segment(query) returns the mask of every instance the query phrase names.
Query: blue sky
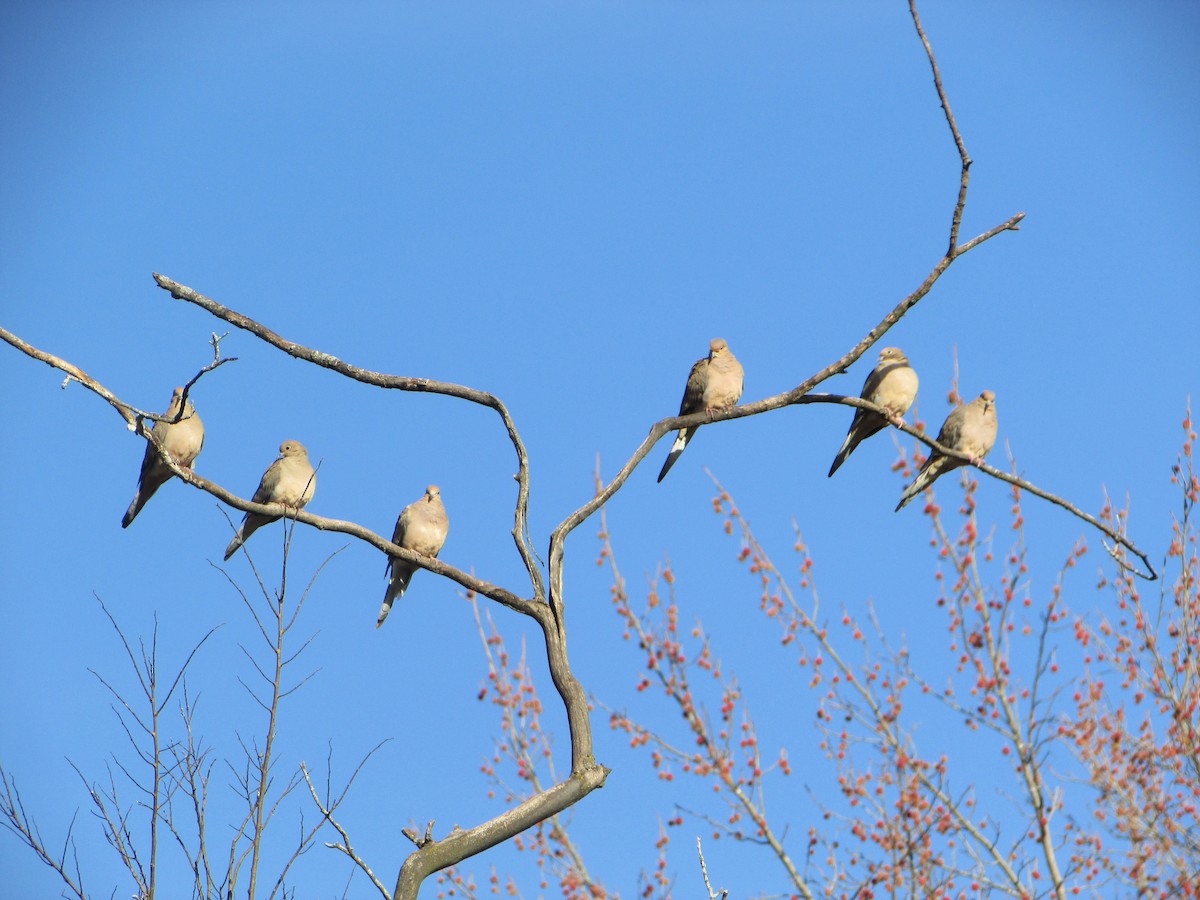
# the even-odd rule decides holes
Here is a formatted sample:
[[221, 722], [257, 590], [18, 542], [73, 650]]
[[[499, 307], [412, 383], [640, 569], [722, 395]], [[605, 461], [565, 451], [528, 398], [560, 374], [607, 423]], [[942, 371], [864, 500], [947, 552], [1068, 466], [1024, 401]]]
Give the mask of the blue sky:
[[[543, 553], [552, 527], [591, 496], [593, 466], [613, 474], [657, 420], [676, 411], [689, 365], [720, 335], [746, 366], [746, 401], [785, 391], [843, 353], [923, 278], [944, 250], [959, 167], [904, 3], [421, 4], [9, 3], [0, 32], [0, 286], [4, 328], [78, 365], [129, 402], [155, 411], [206, 361], [215, 320], [155, 288], [150, 273], [164, 273], [298, 341], [372, 370], [458, 382], [496, 393], [509, 405], [531, 453], [533, 543]], [[1192, 3], [925, 4], [920, 8], [974, 166], [964, 238], [1024, 210], [1024, 225], [965, 256], [884, 342], [902, 346], [921, 375], [920, 417], [937, 428], [957, 358], [963, 394], [996, 391], [1001, 437], [1027, 478], [1090, 509], [1131, 496], [1133, 538], [1160, 560], [1175, 496], [1168, 482], [1186, 402], [1197, 394], [1200, 265], [1194, 217], [1200, 198], [1200, 12]], [[227, 623], [198, 656], [191, 681], [204, 692], [206, 735], [229, 755], [254, 714], [235, 680], [250, 633], [239, 600], [215, 568], [230, 531], [211, 497], [172, 482], [122, 531], [143, 448], [99, 399], [8, 348], [1, 352], [0, 498], [10, 522], [0, 553], [6, 626], [0, 634], [0, 755], [53, 844], [86, 798], [67, 758], [97, 779], [124, 738], [90, 669], [130, 682], [97, 594], [131, 635], [148, 635], [156, 615], [164, 664], [179, 660], [208, 628]], [[770, 740], [813, 762], [813, 774], [783, 786], [774, 809], [802, 835], [813, 813], [797, 783], [821, 781], [810, 717], [778, 685], [787, 657], [759, 652], [769, 633], [746, 621], [755, 599], [711, 510], [707, 465], [732, 492], [782, 564], [795, 519], [813, 549], [826, 602], [860, 612], [873, 602], [884, 625], [921, 645], [936, 594], [928, 524], [915, 507], [892, 514], [901, 487], [887, 435], [863, 444], [833, 480], [824, 476], [851, 419], [847, 409], [808, 406], [703, 430], [661, 486], [662, 443], [609, 506], [609, 525], [633, 594], [669, 555], [686, 611], [723, 637], [718, 652], [772, 710]], [[495, 711], [474, 699], [486, 670], [469, 611], [452, 586], [422, 572], [380, 632], [372, 628], [385, 583], [380, 553], [352, 543], [325, 568], [308, 601], [299, 631], [318, 634], [304, 661], [319, 672], [284, 715], [281, 766], [323, 760], [330, 740], [343, 768], [388, 736], [343, 817], [373, 866], [390, 880], [407, 849], [395, 833], [411, 819], [469, 826], [498, 811], [478, 770], [495, 734]], [[246, 497], [284, 439], [299, 439], [322, 464], [313, 511], [389, 532], [399, 510], [437, 482], [453, 523], [443, 559], [517, 591], [526, 584], [510, 538], [514, 460], [495, 414], [438, 396], [380, 393], [301, 364], [239, 332], [221, 346], [239, 360], [202, 379], [193, 396], [208, 429], [199, 472]], [[574, 817], [592, 871], [629, 895], [673, 800], [597, 716], [597, 757], [615, 771]], [[611, 705], [631, 704], [640, 656], [621, 639], [589, 522], [567, 544], [571, 657], [584, 686]], [[1077, 536], [1096, 536], [1059, 510], [1027, 504], [1033, 592], [1045, 591]], [[1, 897], [50, 896], [54, 876], [7, 836], [0, 840]], [[708, 861], [735, 896], [782, 889], [780, 880], [741, 882], [755, 851], [722, 846]], [[307, 896], [337, 896], [349, 873], [341, 858], [319, 847], [303, 862]], [[81, 852], [101, 896], [118, 877], [94, 822], [80, 815]], [[290, 565], [296, 584], [346, 541], [339, 535], [298, 533]], [[279, 526], [258, 532], [249, 544], [267, 574], [278, 569]], [[1004, 529], [1007, 489], [984, 483], [981, 514]], [[503, 849], [474, 869], [514, 869], [530, 898], [537, 882]], [[682, 897], [694, 874], [689, 838], [672, 851]], [[512, 648], [537, 631], [505, 611], [495, 612]], [[863, 362], [826, 388], [856, 394], [870, 366]], [[1073, 605], [1095, 606], [1093, 552]], [[240, 553], [226, 568], [239, 583], [252, 578]]]

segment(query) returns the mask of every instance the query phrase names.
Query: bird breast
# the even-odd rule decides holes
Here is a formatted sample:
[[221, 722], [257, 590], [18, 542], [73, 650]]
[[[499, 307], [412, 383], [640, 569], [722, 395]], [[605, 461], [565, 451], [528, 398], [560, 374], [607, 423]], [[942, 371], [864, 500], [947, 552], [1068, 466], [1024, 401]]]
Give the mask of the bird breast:
[[997, 435], [997, 421], [994, 414], [985, 414], [978, 417], [972, 417], [964, 422], [958, 445], [959, 449], [976, 456], [984, 456], [992, 449]]
[[193, 411], [189, 417], [167, 427], [163, 442], [166, 448], [176, 460], [183, 461], [185, 465], [197, 456], [202, 446], [204, 435], [203, 426], [197, 414]]
[[440, 528], [425, 517], [416, 516], [408, 523], [405, 535], [404, 546], [409, 549], [427, 556], [435, 556], [440, 550], [445, 537]]
[[316, 477], [310, 465], [286, 456], [282, 462], [279, 482], [274, 494], [276, 501], [292, 506], [303, 506], [311, 499], [315, 490]]
[[703, 400], [704, 409], [719, 409], [735, 405], [741, 397], [743, 386], [743, 371], [741, 365], [735, 359], [726, 357], [710, 360]]
[[898, 366], [885, 374], [874, 394], [869, 398], [873, 402], [888, 409], [898, 415], [904, 415], [912, 405], [918, 391], [918, 379], [914, 370], [908, 366]]

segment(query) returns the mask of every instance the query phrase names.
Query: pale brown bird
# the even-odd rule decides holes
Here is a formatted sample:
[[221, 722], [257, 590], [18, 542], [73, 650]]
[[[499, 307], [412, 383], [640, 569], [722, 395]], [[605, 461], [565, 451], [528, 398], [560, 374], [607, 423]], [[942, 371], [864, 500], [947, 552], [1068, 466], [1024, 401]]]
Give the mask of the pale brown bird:
[[[723, 339], [717, 338], [711, 341], [709, 355], [696, 361], [691, 370], [681, 403], [679, 415], [687, 415], [703, 410], [709, 413], [736, 405], [742, 395], [744, 376], [743, 368], [734, 356]], [[680, 429], [657, 479], [661, 482], [697, 431], [697, 426]]]
[[[448, 534], [449, 524], [438, 486], [429, 484], [422, 498], [405, 507], [398, 518], [392, 538], [394, 544], [423, 555], [436, 558], [443, 546]], [[389, 557], [390, 579], [375, 627], [380, 627], [388, 615], [395, 600], [403, 595], [419, 565], [396, 557]]]
[[[919, 381], [906, 356], [899, 348], [888, 347], [881, 350], [877, 365], [868, 376], [861, 393], [861, 397], [887, 409], [897, 418], [903, 417], [916, 398]], [[884, 428], [888, 423], [888, 419], [875, 412], [859, 408], [855, 412], [849, 431], [843, 444], [834, 459], [828, 474], [831, 477], [861, 442]]]
[[[279, 456], [266, 470], [252, 498], [253, 502], [263, 504], [278, 503], [297, 510], [302, 508], [312, 499], [316, 485], [316, 476], [305, 449], [299, 442], [290, 440], [281, 444]], [[247, 512], [237, 533], [226, 549], [223, 559], [228, 560], [258, 528], [275, 521], [281, 517], [282, 513], [264, 515]]]
[[[201, 451], [204, 441], [204, 426], [189, 398], [184, 405], [182, 387], [175, 387], [169, 407], [162, 418], [179, 421], [159, 421], [154, 424], [152, 433], [181, 468], [189, 469]], [[158, 489], [172, 477], [172, 473], [161, 457], [153, 443], [148, 442], [145, 450], [136, 491], [132, 501], [122, 519], [121, 526], [127, 528]]]
[[[938, 443], [969, 455], [973, 464], [979, 464], [995, 444], [998, 428], [994, 392], [986, 389], [974, 400], [967, 404], [958, 406], [948, 415], [939, 432], [937, 439]], [[965, 465], [965, 461], [955, 457], [945, 456], [934, 448], [911, 484], [904, 491], [895, 511], [902, 508], [943, 474]]]

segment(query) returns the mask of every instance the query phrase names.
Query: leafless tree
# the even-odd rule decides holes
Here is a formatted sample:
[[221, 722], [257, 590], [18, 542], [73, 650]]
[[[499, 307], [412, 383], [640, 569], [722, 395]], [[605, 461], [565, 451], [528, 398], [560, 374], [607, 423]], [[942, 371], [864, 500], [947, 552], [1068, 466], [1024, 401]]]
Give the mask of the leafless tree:
[[[793, 387], [738, 407], [660, 419], [608, 483], [599, 485], [594, 497], [563, 519], [552, 531], [545, 565], [534, 551], [526, 518], [531, 476], [525, 445], [506, 404], [496, 396], [468, 386], [368, 370], [288, 339], [261, 323], [164, 275], [153, 275], [160, 289], [302, 362], [327, 369], [347, 379], [386, 390], [439, 394], [494, 410], [513, 448], [517, 469], [511, 536], [529, 582], [522, 587], [498, 585], [440, 560], [412, 553], [358, 523], [320, 516], [306, 510], [284, 510], [290, 521], [312, 528], [343, 533], [454, 582], [471, 593], [536, 621], [553, 684], [566, 716], [570, 740], [569, 767], [519, 796], [512, 794], [510, 807], [490, 820], [434, 838], [432, 822], [423, 833], [407, 832], [415, 847], [400, 865], [392, 887], [353, 848], [349, 832], [334, 820], [336, 803], [332, 791], [322, 796], [305, 771], [301, 773], [324, 822], [329, 822], [340, 838], [331, 845], [354, 863], [386, 898], [414, 898], [423, 880], [542, 823], [549, 823], [603, 784], [609, 771], [594, 758], [588, 695], [569, 665], [567, 634], [568, 603], [563, 578], [568, 536], [605, 507], [662, 436], [684, 426], [711, 425], [807, 403], [832, 403], [886, 412], [861, 398], [814, 392], [826, 380], [850, 367], [923, 299], [958, 259], [1003, 233], [1017, 230], [1024, 216], [1020, 211], [967, 241], [959, 236], [968, 195], [971, 161], [952, 112], [932, 48], [913, 3], [909, 3], [912, 19], [931, 68], [934, 84], [960, 162], [958, 187], [950, 214], [947, 248], [925, 278], [850, 348]], [[275, 650], [274, 662], [257, 671], [263, 684], [262, 707], [269, 717], [262, 745], [247, 745], [238, 785], [248, 805], [227, 865], [213, 868], [206, 852], [191, 854], [198, 895], [207, 896], [214, 887], [225, 893], [244, 873], [251, 897], [259, 891], [258, 847], [275, 808], [267, 797], [277, 703], [283, 697], [281, 640], [286, 630], [280, 590], [278, 614], [258, 621], [264, 638]], [[1149, 561], [1117, 524], [1101, 521], [1046, 490], [935, 442], [911, 425], [896, 426], [922, 444], [970, 463], [986, 476], [1010, 482], [1020, 490], [1060, 506], [1102, 532], [1112, 544], [1111, 552], [1131, 572], [1156, 578]], [[183, 746], [181, 759], [154, 750], [147, 764], [168, 779], [164, 795], [155, 795], [158, 775], [150, 788], [153, 803], [171, 805], [186, 799], [202, 821], [211, 761], [202, 748]], [[53, 367], [106, 401], [130, 427], [162, 449], [146, 424], [157, 417], [132, 406], [76, 366], [0, 328], [0, 337], [18, 350]], [[241, 511], [277, 515], [281, 510], [247, 500], [162, 456], [179, 479]], [[8, 822], [75, 886], [66, 855], [50, 856], [18, 803], [8, 803]], [[906, 769], [901, 790], [944, 791], [937, 768]], [[780, 846], [775, 851], [802, 896], [813, 896], [813, 888]], [[754, 797], [733, 795], [771, 846], [769, 823], [756, 818]], [[899, 732], [879, 738], [899, 756], [905, 736]], [[1011, 723], [1013, 741], [1036, 739], [1016, 721]], [[885, 699], [862, 697], [876, 716], [884, 716]], [[115, 817], [109, 830], [124, 847], [124, 821]], [[977, 845], [998, 861], [1003, 856], [981, 836]], [[213, 339], [216, 360], [196, 377], [220, 364], [219, 339]], [[707, 765], [716, 765], [723, 751], [714, 744]], [[1027, 784], [1031, 795], [1042, 790], [1034, 772]], [[1046, 864], [1055, 879], [1053, 854], [1047, 844]], [[580, 864], [573, 866], [585, 886], [590, 882]], [[300, 783], [293, 777], [282, 790], [291, 791]], [[916, 865], [907, 855], [895, 867]], [[972, 826], [963, 820], [953, 826], [968, 831]]]
[[[247, 896], [289, 897], [288, 876], [294, 864], [311, 848], [373, 751], [362, 761], [336, 798], [328, 786], [320, 815], [289, 839], [277, 828], [269, 839], [270, 824], [286, 798], [302, 783], [312, 783], [303, 767], [279, 780], [275, 748], [284, 700], [308, 681], [307, 675], [292, 680], [292, 670], [310, 641], [293, 650], [290, 639], [313, 581], [293, 603], [287, 593], [287, 551], [293, 528], [285, 530], [284, 562], [279, 587], [270, 590], [253, 567], [258, 589], [252, 596], [231, 580], [262, 644], [242, 649], [251, 677], [239, 680], [264, 717], [260, 727], [240, 738], [240, 754], [217, 755], [194, 728], [198, 702], [186, 684], [189, 666], [216, 631], [214, 627], [197, 642], [182, 663], [164, 678], [160, 672], [157, 620], [148, 641], [132, 646], [122, 627], [101, 601], [101, 607], [124, 651], [136, 688], [124, 690], [111, 676], [92, 671], [113, 701], [111, 705], [129, 744], [125, 755], [113, 753], [102, 783], [91, 780], [79, 766], [72, 764], [86, 789], [103, 834], [133, 882], [138, 900], [152, 900], [167, 885], [169, 896], [178, 896], [179, 882], [160, 873], [163, 840], [176, 844], [190, 872], [192, 897], [204, 900], [233, 896], [244, 886]], [[65, 836], [62, 850], [55, 853], [22, 800], [16, 779], [0, 766], [0, 823], [60, 875], [67, 891], [82, 900], [89, 896], [76, 852], [74, 821]], [[219, 789], [224, 769], [232, 777], [234, 793], [242, 811], [238, 820], [213, 828], [209, 801]], [[269, 840], [292, 842], [280, 850], [282, 863], [265, 879], [263, 859]], [[172, 708], [177, 709], [178, 721], [168, 722]]]

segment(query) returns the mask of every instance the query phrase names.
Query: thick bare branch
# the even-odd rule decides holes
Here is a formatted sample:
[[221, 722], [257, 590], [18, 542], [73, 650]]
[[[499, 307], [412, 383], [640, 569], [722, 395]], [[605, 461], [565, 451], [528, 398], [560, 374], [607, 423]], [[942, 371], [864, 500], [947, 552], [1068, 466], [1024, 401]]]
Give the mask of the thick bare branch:
[[[406, 884], [413, 893], [428, 874], [454, 864], [517, 833], [545, 816], [559, 812], [602, 784], [608, 770], [596, 764], [592, 751], [591, 729], [585, 692], [571, 671], [567, 658], [564, 620], [560, 599], [552, 615], [542, 601], [545, 597], [544, 582], [528, 540], [527, 509], [529, 490], [527, 455], [516, 426], [503, 403], [493, 395], [467, 387], [429, 380], [387, 375], [355, 367], [332, 356], [288, 341], [255, 321], [157, 273], [154, 281], [176, 298], [191, 302], [229, 323], [247, 331], [292, 356], [333, 370], [353, 380], [383, 388], [444, 394], [492, 408], [501, 416], [518, 457], [518, 494], [512, 534], [534, 587], [534, 600], [526, 600], [437, 560], [413, 554], [355, 523], [322, 518], [305, 511], [287, 510], [288, 517], [323, 530], [333, 530], [355, 536], [394, 556], [398, 556], [451, 579], [466, 588], [535, 618], [542, 627], [551, 676], [566, 709], [572, 746], [572, 778], [490, 822], [414, 853], [402, 868], [399, 884]], [[172, 472], [242, 511], [275, 512], [241, 500], [223, 489], [171, 464]]]
[[654, 425], [649, 434], [609, 484], [556, 528], [551, 540], [549, 573], [552, 599], [561, 583], [561, 570], [566, 536], [614, 495], [653, 446], [663, 435], [680, 428], [754, 415], [800, 402], [800, 398], [833, 375], [844, 372], [925, 296], [956, 259], [1003, 231], [1017, 231], [1025, 213], [1019, 212], [961, 246], [957, 242], [969, 181], [968, 174], [971, 163], [944, 90], [932, 47], [920, 24], [914, 0], [910, 0], [910, 12], [934, 73], [935, 86], [962, 163], [959, 192], [953, 212], [950, 242], [946, 252], [919, 286], [899, 303], [847, 353], [791, 390], [759, 401], [717, 411], [663, 420]]
[[[523, 441], [505, 404], [492, 394], [458, 384], [374, 372], [286, 339], [258, 322], [156, 272], [157, 286], [300, 360], [332, 370], [346, 378], [383, 389], [440, 394], [491, 408], [499, 415], [518, 459], [517, 492], [511, 533], [530, 580], [533, 598], [527, 599], [439, 560], [413, 553], [356, 523], [248, 501], [176, 464], [144, 423], [162, 418], [130, 407], [76, 366], [33, 347], [1, 328], [0, 338], [30, 356], [60, 370], [106, 400], [135, 432], [154, 443], [173, 475], [240, 511], [283, 516], [315, 528], [349, 534], [392, 556], [404, 559], [536, 620], [542, 628], [551, 676], [565, 706], [571, 735], [571, 776], [485, 823], [465, 831], [456, 828], [445, 840], [434, 840], [430, 831], [400, 868], [394, 897], [415, 898], [423, 880], [431, 873], [448, 868], [564, 811], [603, 784], [608, 770], [595, 762], [586, 694], [570, 668], [567, 657], [563, 572], [566, 537], [617, 493], [659, 439], [675, 429], [762, 414], [791, 405], [826, 402], [882, 411], [858, 398], [811, 394], [815, 387], [847, 369], [926, 296], [957, 258], [1002, 232], [1018, 230], [1024, 214], [1019, 213], [960, 245], [959, 236], [968, 192], [971, 161], [953, 115], [931, 45], [921, 25], [914, 0], [909, 0], [910, 13], [932, 70], [935, 88], [962, 165], [946, 251], [922, 282], [845, 353], [791, 389], [739, 407], [659, 420], [613, 479], [552, 531], [547, 572], [543, 573], [528, 532], [529, 464]], [[276, 808], [266, 804], [276, 709], [282, 696], [282, 636], [289, 626], [277, 606], [273, 666], [263, 673], [274, 686], [265, 749], [247, 748], [247, 772], [240, 782], [252, 809], [231, 848], [229, 887], [232, 891], [241, 862], [232, 862], [238, 841], [247, 830], [256, 845]], [[1097, 528], [1139, 558], [1155, 578], [1148, 559], [1123, 534], [1058, 497], [984, 463], [978, 469], [1062, 507]], [[386, 897], [388, 891], [350, 847], [348, 836], [331, 817], [337, 804], [319, 800], [306, 769], [301, 770], [317, 805], [343, 838], [338, 848], [351, 857]], [[966, 455], [940, 445], [908, 425], [898, 428], [945, 454], [966, 460]], [[186, 393], [203, 374], [230, 360], [220, 360], [220, 338], [213, 334], [214, 361], [187, 383]], [[887, 721], [872, 695], [865, 696], [876, 721]], [[108, 826], [119, 841], [125, 832], [124, 820]], [[254, 894], [257, 862], [252, 862], [249, 889]], [[940, 785], [930, 783], [927, 790], [941, 801]], [[162, 707], [152, 693], [150, 706], [155, 715]], [[189, 796], [200, 805], [194, 780]], [[710, 899], [715, 895], [703, 871]], [[845, 675], [851, 670], [835, 658]], [[972, 834], [969, 821], [960, 826]]]
[[[402, 877], [413, 890], [427, 874], [454, 864], [516, 834], [543, 817], [557, 814], [602, 784], [609, 770], [595, 763], [586, 693], [569, 668], [560, 598], [557, 613], [545, 603], [527, 599], [431, 557], [422, 556], [397, 545], [357, 523], [318, 516], [308, 511], [250, 502], [180, 466], [166, 454], [165, 463], [178, 478], [238, 510], [283, 516], [321, 530], [335, 531], [354, 536], [387, 553], [411, 561], [472, 591], [534, 618], [542, 628], [552, 680], [564, 702], [572, 744], [572, 778], [490, 821], [435, 845], [440, 848], [449, 842], [449, 849], [430, 854], [427, 848], [412, 855], [421, 859], [402, 868]], [[227, 321], [253, 331], [288, 352], [370, 384], [403, 389], [433, 390], [438, 383], [370, 373], [347, 366], [327, 355], [293, 345], [249, 319], [205, 299], [198, 305], [223, 309]], [[139, 417], [154, 418], [131, 407], [70, 363], [38, 350], [12, 336], [14, 346], [77, 379], [106, 399], [133, 429]], [[522, 463], [522, 478], [527, 471], [523, 446], [502, 403], [492, 398], [509, 428]], [[492, 406], [484, 393], [450, 386], [446, 393]], [[528, 558], [536, 590], [540, 590], [541, 577], [530, 554]], [[514, 536], [525, 529], [524, 511], [520, 504]], [[522, 483], [522, 497], [527, 499], [527, 481]], [[144, 428], [143, 433], [153, 439], [152, 432]], [[522, 538], [518, 545], [527, 548]]]
[[[356, 536], [393, 555], [410, 560], [471, 590], [537, 619], [544, 632], [551, 676], [567, 710], [572, 741], [572, 773], [595, 767], [585, 691], [571, 672], [567, 659], [565, 625], [561, 597], [551, 597], [551, 616], [546, 616], [544, 582], [527, 539], [528, 461], [523, 443], [505, 405], [491, 394], [459, 385], [383, 374], [356, 367], [325, 353], [288, 341], [259, 323], [157, 273], [154, 281], [175, 298], [185, 300], [242, 329], [296, 358], [329, 368], [348, 378], [382, 388], [439, 393], [487, 406], [501, 415], [518, 457], [518, 497], [512, 534], [535, 588], [533, 601], [524, 600], [497, 586], [477, 579], [439, 561], [412, 553], [354, 523], [317, 517], [306, 511], [288, 511], [288, 515], [303, 523]], [[242, 511], [266, 511], [172, 465], [172, 471]]]
[[957, 258], [987, 240], [1007, 230], [1017, 230], [1024, 213], [1018, 213], [942, 258], [918, 288], [907, 296], [852, 348], [842, 356], [790, 390], [755, 402], [713, 411], [664, 419], [654, 424], [646, 437], [610, 482], [590, 500], [561, 522], [552, 533], [549, 566], [551, 605], [560, 593], [566, 537], [617, 493], [642, 460], [663, 436], [680, 428], [720, 422], [759, 414], [804, 402], [803, 398], [818, 385], [834, 375], [844, 372], [899, 321], [913, 306], [929, 293], [935, 283]]
[[428, 845], [410, 855], [402, 867], [393, 895], [396, 900], [415, 900], [420, 885], [426, 877], [494, 846], [550, 817], [562, 812], [602, 785], [609, 771], [606, 767], [593, 763], [577, 770], [565, 781], [507, 811], [489, 822], [465, 831], [459, 830], [442, 840]]

